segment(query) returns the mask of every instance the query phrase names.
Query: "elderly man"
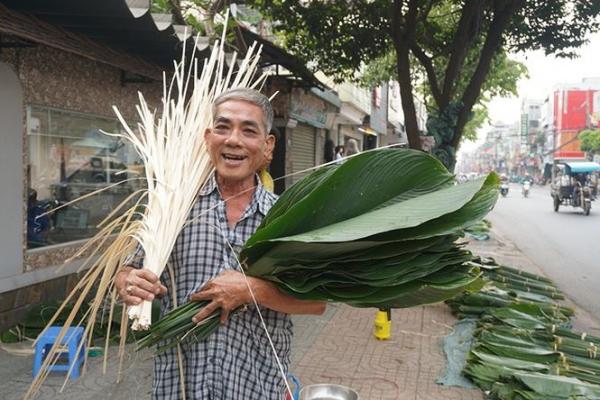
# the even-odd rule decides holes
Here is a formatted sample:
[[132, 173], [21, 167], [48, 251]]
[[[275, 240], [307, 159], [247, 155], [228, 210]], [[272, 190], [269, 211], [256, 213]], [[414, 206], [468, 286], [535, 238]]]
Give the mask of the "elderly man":
[[[278, 355], [286, 371], [289, 364], [292, 330], [292, 324], [288, 314], [321, 314], [325, 307], [324, 303], [297, 300], [282, 293], [271, 283], [260, 279], [244, 277], [227, 242], [237, 251], [258, 227], [266, 213], [276, 200], [276, 196], [266, 191], [257, 178], [257, 172], [273, 150], [275, 138], [269, 134], [273, 118], [273, 111], [267, 98], [254, 89], [234, 89], [220, 95], [213, 106], [213, 126], [203, 134], [216, 172], [201, 191], [189, 217], [200, 218], [198, 222], [185, 227], [176, 241], [169, 261], [174, 270], [176, 293], [171, 292], [172, 283], [167, 271], [160, 278], [140, 268], [143, 259], [139, 256], [117, 275], [116, 283], [119, 294], [124, 302], [131, 305], [167, 293], [161, 300], [163, 310], [170, 310], [176, 297], [177, 305], [192, 300], [209, 300], [209, 305], [192, 319], [199, 322], [217, 308], [222, 308], [221, 327], [205, 341], [183, 345], [184, 381], [188, 399], [265, 399], [282, 400], [285, 394], [285, 387], [256, 308], [251, 305], [245, 312], [229, 313], [244, 304], [253, 304], [248, 285], [255, 297]], [[153, 399], [181, 399], [178, 363], [175, 349], [155, 357]]]

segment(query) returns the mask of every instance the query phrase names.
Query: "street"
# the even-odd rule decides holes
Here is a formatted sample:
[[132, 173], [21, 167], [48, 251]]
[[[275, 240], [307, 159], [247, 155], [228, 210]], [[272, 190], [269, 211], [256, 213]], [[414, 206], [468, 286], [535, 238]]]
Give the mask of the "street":
[[488, 216], [494, 227], [516, 244], [518, 248], [543, 269], [544, 273], [556, 282], [561, 289], [579, 306], [594, 315], [600, 315], [600, 235], [600, 201], [593, 202], [591, 214], [585, 217], [581, 209], [563, 205], [557, 214], [552, 210], [552, 199], [549, 194], [550, 186], [533, 186], [529, 198], [522, 198], [520, 185], [511, 185], [507, 198], [500, 197], [495, 208]]

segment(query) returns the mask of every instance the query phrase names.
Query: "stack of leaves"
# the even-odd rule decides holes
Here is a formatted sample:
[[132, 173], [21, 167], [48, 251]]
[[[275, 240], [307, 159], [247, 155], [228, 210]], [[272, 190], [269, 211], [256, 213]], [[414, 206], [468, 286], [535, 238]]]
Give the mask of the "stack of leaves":
[[[342, 164], [318, 169], [285, 192], [272, 208], [257, 231], [246, 243], [240, 256], [247, 275], [272, 281], [284, 292], [299, 299], [341, 302], [359, 307], [401, 308], [443, 301], [467, 290], [478, 290], [481, 286], [478, 266], [467, 263], [473, 256], [456, 243], [464, 228], [483, 218], [492, 208], [497, 198], [498, 178], [493, 174], [486, 178], [459, 185], [453, 184], [453, 177], [439, 161], [424, 152], [386, 149], [359, 154]], [[139, 342], [140, 347], [150, 346], [164, 339], [181, 339], [193, 327], [193, 333], [186, 336], [200, 340], [217, 328], [217, 313], [194, 328], [190, 318], [206, 304], [200, 302], [189, 304], [174, 310], [152, 326], [148, 335]]]
[[508, 266], [497, 264], [493, 258], [476, 257], [470, 264], [479, 268], [483, 273], [483, 277], [488, 281], [487, 285], [478, 292], [468, 293], [457, 297], [447, 302], [455, 313], [461, 318], [469, 317], [476, 318], [489, 312], [492, 308], [501, 307], [512, 307], [516, 309], [526, 310], [530, 308], [539, 308], [549, 314], [557, 310], [566, 318], [573, 315], [573, 309], [562, 306], [556, 301], [564, 299], [563, 293], [547, 278]]
[[[539, 309], [536, 315], [531, 309], [529, 314], [510, 308], [499, 308], [482, 318], [476, 337], [476, 341], [467, 362], [465, 373], [484, 390], [491, 390], [497, 381], [504, 382], [496, 390], [502, 394], [491, 398], [512, 399], [508, 393], [508, 388], [513, 388], [512, 397], [517, 390], [536, 393], [543, 398], [542, 394], [558, 396], [560, 393], [538, 392], [533, 388], [526, 388], [515, 386], [514, 376], [523, 373], [549, 375], [544, 378], [545, 382], [561, 382], [560, 376], [573, 378], [572, 383], [600, 384], [600, 356], [597, 351], [600, 344], [600, 338], [576, 332], [558, 325], [562, 321], [554, 316], [546, 314]], [[600, 386], [594, 386], [599, 391]]]
[[560, 304], [557, 299], [564, 299], [563, 295], [549, 279], [511, 267], [498, 265], [493, 259], [477, 258], [471, 263], [480, 267], [489, 283], [479, 292], [462, 295], [448, 302], [453, 310], [462, 318], [479, 318], [473, 347], [468, 357], [464, 373], [489, 394], [489, 398], [505, 400], [522, 399], [600, 399], [600, 355], [597, 350], [600, 345], [600, 338], [574, 331], [567, 327], [574, 310]]

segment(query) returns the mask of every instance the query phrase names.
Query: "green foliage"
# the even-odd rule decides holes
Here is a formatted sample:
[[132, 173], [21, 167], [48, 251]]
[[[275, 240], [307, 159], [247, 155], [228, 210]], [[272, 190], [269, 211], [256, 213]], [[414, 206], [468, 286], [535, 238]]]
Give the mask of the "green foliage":
[[477, 132], [489, 119], [489, 115], [487, 106], [477, 105], [479, 106], [474, 107], [471, 118], [465, 127], [464, 132], [462, 138], [464, 140], [473, 141], [477, 140]]
[[164, 13], [168, 14], [172, 12], [171, 11], [172, 7], [169, 0], [152, 0], [151, 5], [151, 12], [154, 13]]
[[[315, 60], [323, 72], [345, 79], [354, 77], [355, 73], [374, 60], [388, 56], [393, 48], [390, 28], [392, 0], [365, 0], [349, 2], [336, 0], [327, 2], [306, 2], [298, 0], [255, 0], [245, 4], [257, 7], [266, 16], [281, 23], [277, 27], [286, 34], [286, 46], [307, 61]], [[506, 50], [511, 51], [517, 50], [544, 49], [546, 53], [561, 56], [573, 56], [573, 50], [585, 43], [587, 34], [598, 29], [600, 8], [599, 2], [574, 2], [566, 0], [534, 0], [525, 2], [524, 6], [513, 17], [506, 36]], [[448, 56], [452, 39], [459, 21], [463, 3], [451, 0], [420, 1], [418, 7], [421, 16], [428, 8], [429, 13], [426, 19], [418, 21], [417, 32], [417, 44], [436, 58]], [[490, 23], [491, 14], [487, 13], [480, 22], [479, 30], [474, 32], [479, 46], [482, 42], [484, 30]], [[440, 79], [444, 70], [438, 69]]]
[[[273, 282], [281, 291], [299, 299], [340, 302], [358, 307], [399, 308], [439, 302], [467, 291], [480, 289], [479, 269], [466, 264], [473, 256], [455, 241], [465, 228], [483, 218], [494, 205], [498, 195], [498, 178], [493, 174], [484, 179], [459, 185], [453, 185], [454, 178], [438, 160], [420, 151], [389, 149], [363, 153], [338, 166], [321, 168], [300, 181], [285, 192], [271, 209], [256, 232], [244, 245], [240, 257], [247, 266], [246, 274]], [[206, 303], [192, 303], [176, 309], [151, 326], [150, 334], [139, 343], [140, 347], [150, 346], [165, 338], [180, 338], [193, 328], [189, 318]], [[199, 340], [210, 334], [219, 325], [216, 313], [188, 336]]]
[[[385, 0], [334, 1], [268, 0], [254, 0], [247, 4], [255, 6], [265, 15], [278, 23], [278, 29], [283, 32], [286, 46], [294, 53], [327, 74], [341, 80], [353, 80], [363, 71], [363, 82], [374, 83], [396, 75], [406, 93], [411, 91], [408, 83], [422, 82], [431, 95], [426, 102], [431, 108], [442, 111], [450, 102], [462, 102], [465, 107], [454, 133], [453, 146], [457, 145], [474, 106], [483, 107], [492, 96], [515, 94], [517, 80], [527, 74], [524, 66], [505, 57], [509, 52], [542, 49], [548, 54], [570, 58], [579, 46], [585, 43], [588, 34], [599, 29], [600, 1], [547, 0], [509, 1], [499, 0], [480, 2], [448, 0], [433, 0], [413, 2]], [[410, 49], [408, 66], [399, 67], [398, 51], [403, 51], [403, 45]], [[474, 17], [462, 19], [463, 13], [475, 6]], [[413, 120], [410, 105], [403, 105], [406, 118]], [[412, 127], [408, 138], [413, 147], [417, 133]], [[411, 74], [409, 79], [400, 79], [401, 71], [407, 72], [409, 67]], [[469, 129], [470, 135], [482, 118], [478, 118]], [[495, 24], [506, 15], [506, 25]], [[412, 3], [416, 7], [414, 13], [407, 12]], [[492, 44], [486, 47], [487, 38]], [[488, 71], [487, 64], [490, 59], [491, 64]], [[454, 61], [456, 68], [450, 68]]]
[[586, 130], [579, 134], [580, 143], [580, 147], [582, 151], [593, 153], [600, 153], [600, 130]]

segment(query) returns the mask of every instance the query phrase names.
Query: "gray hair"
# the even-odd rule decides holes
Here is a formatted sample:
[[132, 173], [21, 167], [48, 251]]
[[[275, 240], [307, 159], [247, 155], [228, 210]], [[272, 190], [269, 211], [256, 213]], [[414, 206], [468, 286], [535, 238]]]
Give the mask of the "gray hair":
[[360, 151], [358, 148], [358, 144], [356, 140], [351, 138], [351, 139], [348, 140], [346, 144], [346, 156], [347, 156], [359, 153]]
[[217, 96], [214, 102], [212, 110], [213, 118], [216, 116], [217, 107], [224, 102], [232, 100], [236, 100], [248, 102], [261, 108], [264, 117], [266, 134], [270, 133], [272, 127], [274, 115], [273, 109], [268, 98], [257, 90], [248, 88], [235, 88], [226, 91]]

